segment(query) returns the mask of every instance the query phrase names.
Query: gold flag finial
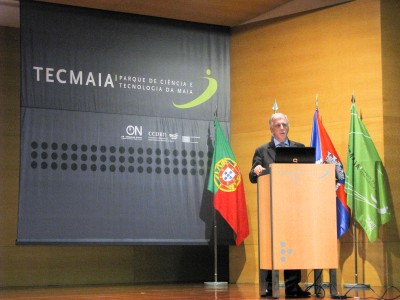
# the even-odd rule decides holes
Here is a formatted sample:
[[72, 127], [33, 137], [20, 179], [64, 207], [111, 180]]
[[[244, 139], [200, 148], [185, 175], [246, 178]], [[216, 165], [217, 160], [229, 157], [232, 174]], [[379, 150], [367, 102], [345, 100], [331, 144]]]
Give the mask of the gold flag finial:
[[274, 104], [272, 108], [274, 111], [274, 113], [276, 113], [278, 109], [278, 106], [275, 98], [274, 103]]
[[319, 105], [318, 100], [318, 93], [316, 96], [316, 108], [317, 110]]

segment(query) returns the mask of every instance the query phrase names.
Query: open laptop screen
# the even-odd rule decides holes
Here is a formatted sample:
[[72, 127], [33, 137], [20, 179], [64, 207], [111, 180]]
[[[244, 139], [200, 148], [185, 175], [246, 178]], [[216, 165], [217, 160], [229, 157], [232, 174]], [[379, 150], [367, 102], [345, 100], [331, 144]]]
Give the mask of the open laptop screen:
[[315, 148], [313, 147], [278, 147], [277, 149], [276, 147], [276, 152], [275, 163], [315, 163]]

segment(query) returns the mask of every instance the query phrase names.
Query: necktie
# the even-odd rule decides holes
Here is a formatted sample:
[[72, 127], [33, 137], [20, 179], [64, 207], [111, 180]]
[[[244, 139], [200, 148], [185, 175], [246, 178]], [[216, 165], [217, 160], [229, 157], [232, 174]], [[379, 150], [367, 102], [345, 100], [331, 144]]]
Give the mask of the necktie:
[[286, 146], [284, 142], [282, 142], [278, 144], [278, 147], [286, 147]]

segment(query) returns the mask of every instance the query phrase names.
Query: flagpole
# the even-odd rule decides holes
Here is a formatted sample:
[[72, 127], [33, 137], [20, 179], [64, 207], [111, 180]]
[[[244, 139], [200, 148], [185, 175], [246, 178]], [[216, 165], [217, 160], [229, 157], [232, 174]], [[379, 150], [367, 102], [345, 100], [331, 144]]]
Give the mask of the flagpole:
[[272, 108], [275, 114], [277, 112], [278, 108], [277, 102], [275, 97], [273, 108], [272, 106]]
[[[353, 215], [353, 238], [354, 242], [355, 260], [355, 286], [359, 285], [358, 284], [358, 242], [356, 226], [356, 220], [354, 214]], [[352, 176], [352, 198], [353, 212], [357, 211], [356, 210], [356, 207], [354, 191], [354, 185], [355, 185], [354, 181], [355, 175], [353, 169]], [[355, 150], [355, 136], [353, 132], [352, 134], [352, 141], [354, 152]], [[355, 101], [354, 95], [354, 91], [353, 90], [352, 101], [352, 105], [354, 105]], [[352, 125], [353, 131], [355, 126], [353, 123]]]
[[[216, 210], [214, 206], [213, 207], [213, 221], [214, 245], [214, 281], [203, 283], [207, 286], [214, 286], [212, 287], [221, 286], [227, 286], [228, 282], [218, 282], [218, 250], [217, 245], [218, 241], [217, 232], [218, 232], [217, 227]], [[218, 109], [216, 106], [215, 117], [216, 119], [218, 116]]]
[[[355, 257], [355, 269], [354, 273], [355, 277], [355, 283], [353, 284], [344, 284], [345, 289], [346, 288], [368, 288], [371, 286], [368, 284], [359, 284], [358, 281], [358, 242], [356, 226], [356, 220], [354, 215], [354, 211], [356, 211], [356, 205], [354, 191], [354, 177], [355, 175], [353, 170], [352, 175], [352, 205], [353, 227], [353, 238]], [[355, 137], [354, 133], [350, 133], [352, 134], [352, 139], [353, 149], [355, 149]], [[354, 90], [352, 96], [351, 102], [352, 100], [352, 105], [356, 105], [355, 104]], [[354, 124], [353, 118], [351, 115], [351, 119]], [[351, 127], [354, 129], [354, 125], [353, 123]]]
[[218, 257], [217, 240], [218, 242], [217, 235], [217, 225], [216, 214], [216, 210], [214, 207], [213, 212], [214, 226], [213, 231], [214, 229], [214, 281], [203, 283], [207, 286], [224, 286], [228, 284], [227, 282], [219, 282], [218, 279]]
[[216, 210], [214, 207], [213, 211], [214, 225], [214, 282], [218, 282], [218, 250], [217, 245], [218, 241], [217, 236], [217, 225], [216, 214]]
[[[314, 289], [316, 296], [321, 295], [321, 294], [322, 286], [321, 288], [322, 280], [322, 269], [314, 269]], [[318, 96], [318, 94], [316, 94], [316, 98], [315, 103], [316, 107], [316, 111], [318, 111], [319, 107]]]

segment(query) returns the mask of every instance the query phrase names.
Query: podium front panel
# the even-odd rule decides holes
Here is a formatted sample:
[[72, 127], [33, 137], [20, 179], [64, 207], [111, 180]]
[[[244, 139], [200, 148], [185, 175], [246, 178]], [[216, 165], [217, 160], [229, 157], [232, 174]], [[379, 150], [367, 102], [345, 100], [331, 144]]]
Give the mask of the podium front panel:
[[[269, 179], [260, 177], [258, 182], [260, 238], [260, 269], [336, 269], [338, 264], [336, 216], [335, 166], [330, 164], [272, 164]], [[265, 195], [268, 190], [271, 195]], [[264, 187], [269, 184], [269, 188]]]
[[259, 259], [260, 269], [272, 269], [272, 261], [271, 259], [272, 255], [272, 251], [271, 247], [272, 243], [271, 236], [271, 231], [270, 196], [270, 175], [265, 175], [258, 178], [257, 191], [258, 197], [259, 229], [258, 227], [259, 235]]

